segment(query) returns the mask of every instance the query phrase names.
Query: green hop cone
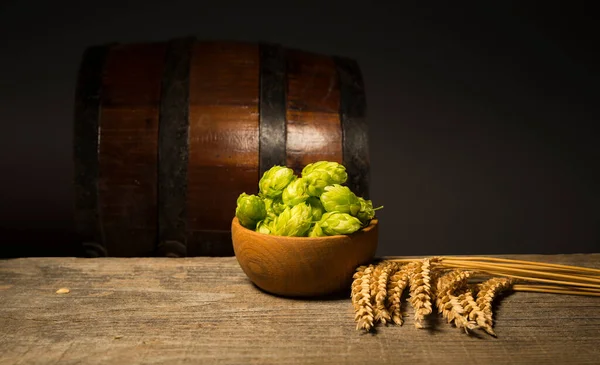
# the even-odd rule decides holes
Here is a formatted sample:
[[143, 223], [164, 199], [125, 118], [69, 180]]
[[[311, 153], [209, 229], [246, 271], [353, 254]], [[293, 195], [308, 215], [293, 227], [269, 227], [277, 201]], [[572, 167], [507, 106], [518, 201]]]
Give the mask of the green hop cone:
[[241, 193], [237, 200], [236, 215], [241, 225], [249, 229], [255, 229], [257, 223], [265, 218], [267, 214], [263, 200], [259, 197], [255, 195], [249, 195], [245, 193]]
[[370, 200], [363, 199], [362, 197], [358, 197], [359, 201], [360, 201], [361, 207], [359, 211], [356, 216], [361, 222], [365, 225], [369, 223], [371, 219], [373, 219], [375, 215], [375, 211], [373, 207], [372, 201]]
[[330, 177], [330, 183], [326, 185], [335, 184], [342, 184], [347, 181], [348, 175], [344, 166], [336, 162], [326, 161], [319, 161], [317, 162], [308, 164], [303, 168], [302, 173], [303, 177], [308, 175], [316, 171], [322, 171], [327, 173]]
[[325, 187], [324, 191], [320, 198], [323, 206], [327, 212], [338, 212], [350, 214], [355, 217], [361, 208], [361, 203], [357, 196], [346, 186], [342, 186], [338, 184], [335, 184]]
[[323, 215], [321, 220], [317, 223], [325, 234], [330, 236], [333, 235], [342, 235], [354, 233], [360, 229], [362, 225], [359, 219], [346, 213], [336, 212], [328, 212]]
[[303, 178], [306, 182], [307, 187], [306, 190], [309, 195], [315, 197], [319, 197], [323, 193], [326, 186], [334, 184], [334, 181], [329, 174], [325, 171], [320, 170], [316, 170], [309, 173], [303, 176]]
[[270, 234], [271, 232], [271, 226], [273, 222], [271, 218], [267, 216], [266, 218], [262, 220], [257, 223], [255, 231], [261, 233], [266, 234]]
[[260, 196], [273, 199], [281, 197], [284, 190], [288, 185], [291, 182], [297, 178], [294, 174], [294, 170], [283, 166], [275, 165], [264, 173], [259, 182]]
[[309, 196], [306, 190], [306, 184], [304, 178], [297, 178], [297, 179], [288, 184], [284, 190], [282, 194], [282, 202], [288, 206], [294, 206], [307, 200]]
[[292, 207], [286, 207], [284, 211], [280, 215], [276, 217], [271, 226], [271, 234], [283, 236], [305, 236], [310, 228], [312, 220], [311, 207], [305, 203], [301, 203]]
[[325, 210], [319, 198], [311, 196], [305, 201], [311, 206], [312, 222], [316, 222], [320, 220]]
[[307, 190], [309, 195], [318, 197], [323, 193], [326, 186], [334, 184], [342, 184], [347, 180], [348, 176], [344, 166], [336, 162], [322, 161], [317, 162], [306, 165], [302, 171], [302, 175], [307, 183]]
[[309, 229], [308, 237], [319, 237], [326, 236], [326, 235], [323, 231], [319, 222], [316, 222], [310, 230]]
[[277, 199], [263, 198], [264, 203], [267, 214], [267, 216], [273, 219], [278, 215], [282, 213], [285, 208], [285, 204], [283, 203], [281, 199]]

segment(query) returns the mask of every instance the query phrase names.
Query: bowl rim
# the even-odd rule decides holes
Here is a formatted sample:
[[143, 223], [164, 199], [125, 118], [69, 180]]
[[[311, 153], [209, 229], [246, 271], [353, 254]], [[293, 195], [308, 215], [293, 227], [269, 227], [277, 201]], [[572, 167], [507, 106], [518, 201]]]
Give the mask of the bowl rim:
[[377, 218], [373, 218], [369, 224], [369, 225], [357, 231], [350, 234], [342, 235], [337, 235], [314, 237], [292, 236], [283, 236], [266, 234], [254, 231], [247, 228], [241, 225], [238, 220], [237, 216], [233, 216], [232, 225], [236, 225], [244, 231], [257, 236], [263, 236], [286, 240], [294, 241], [300, 239], [304, 241], [314, 240], [333, 239], [341, 239], [350, 238], [361, 234], [365, 234], [373, 230], [377, 226], [379, 221]]

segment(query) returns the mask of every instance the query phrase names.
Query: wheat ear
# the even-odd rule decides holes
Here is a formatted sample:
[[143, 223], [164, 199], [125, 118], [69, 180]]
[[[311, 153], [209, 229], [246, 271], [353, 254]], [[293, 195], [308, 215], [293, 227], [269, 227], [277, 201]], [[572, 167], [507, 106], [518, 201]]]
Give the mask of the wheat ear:
[[[492, 305], [495, 298], [499, 293], [510, 288], [514, 282], [514, 280], [509, 278], [492, 278], [478, 285], [479, 289], [477, 296], [476, 302], [481, 311], [483, 311], [486, 326], [482, 328], [493, 327], [493, 316]], [[491, 334], [495, 335], [492, 330]]]
[[423, 322], [426, 316], [432, 313], [431, 295], [430, 268], [431, 264], [430, 259], [426, 258], [421, 261], [420, 265], [417, 265], [413, 273], [409, 276], [410, 296], [410, 302], [414, 310], [414, 323], [416, 328], [424, 328]]
[[376, 303], [375, 299], [377, 294], [378, 288], [378, 282], [382, 272], [383, 267], [382, 263], [374, 265], [372, 273], [369, 282], [369, 288], [370, 292], [371, 304], [373, 308], [374, 323], [377, 323], [378, 319], [380, 316], [379, 311], [375, 304]]
[[391, 321], [391, 315], [385, 304], [388, 294], [387, 287], [390, 277], [398, 268], [397, 264], [390, 262], [384, 262], [379, 265], [381, 268], [378, 276], [376, 279], [375, 305], [375, 322], [380, 321], [383, 325]]
[[472, 274], [472, 272], [455, 269], [441, 276], [436, 281], [435, 286], [435, 299], [438, 310], [447, 321], [448, 323], [452, 323], [458, 328], [462, 328], [468, 331], [477, 328], [476, 323], [468, 318], [469, 313], [463, 304], [468, 304], [465, 300], [466, 298], [456, 294], [465, 289], [469, 278]]
[[486, 332], [491, 335], [496, 336], [492, 328], [487, 322], [485, 318], [485, 313], [480, 309], [475, 300], [473, 294], [472, 290], [467, 289], [459, 295], [459, 300], [461, 305], [464, 309], [465, 315], [470, 321], [474, 321], [474, 323], [478, 326], [471, 328], [474, 329], [477, 327], [481, 328]]
[[359, 308], [359, 301], [362, 290], [362, 277], [367, 266], [359, 266], [353, 275], [353, 281], [351, 287], [351, 299], [355, 312], [357, 312]]
[[374, 266], [370, 265], [362, 270], [362, 275], [355, 275], [359, 277], [354, 280], [352, 300], [355, 308], [355, 321], [357, 321], [357, 330], [362, 329], [369, 331], [373, 326], [373, 309], [371, 299], [370, 283]]
[[409, 277], [416, 267], [417, 263], [409, 263], [401, 266], [397, 265], [397, 270], [392, 274], [388, 283], [387, 292], [388, 292], [387, 303], [388, 311], [390, 314], [393, 322], [398, 325], [403, 325], [403, 314], [401, 310], [401, 298], [404, 291], [408, 285]]

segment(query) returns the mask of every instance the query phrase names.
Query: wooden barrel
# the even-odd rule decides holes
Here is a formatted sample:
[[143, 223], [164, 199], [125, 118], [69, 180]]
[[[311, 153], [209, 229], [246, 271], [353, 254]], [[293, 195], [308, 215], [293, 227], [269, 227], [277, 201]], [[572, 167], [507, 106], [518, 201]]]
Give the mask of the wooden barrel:
[[235, 212], [236, 199], [241, 192], [258, 193], [258, 180], [266, 170], [276, 164], [293, 167], [298, 174], [306, 164], [319, 160], [336, 161], [345, 165], [349, 175], [348, 186], [360, 195], [369, 197], [369, 156], [365, 93], [360, 68], [355, 60], [285, 48], [279, 44], [212, 41], [200, 41], [193, 38], [182, 38], [163, 42], [132, 44], [109, 44], [90, 47], [83, 54], [77, 84], [74, 127], [75, 203], [76, 234], [84, 249], [84, 256], [233, 256], [230, 225]]

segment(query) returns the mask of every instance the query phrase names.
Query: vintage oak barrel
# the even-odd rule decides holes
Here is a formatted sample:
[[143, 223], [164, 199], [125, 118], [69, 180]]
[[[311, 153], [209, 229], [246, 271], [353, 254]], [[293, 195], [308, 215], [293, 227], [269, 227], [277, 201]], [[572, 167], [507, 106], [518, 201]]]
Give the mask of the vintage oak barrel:
[[238, 195], [242, 192], [258, 193], [258, 180], [266, 170], [276, 164], [291, 166], [299, 173], [306, 164], [319, 160], [337, 161], [346, 165], [349, 176], [348, 186], [362, 196], [369, 196], [369, 154], [365, 91], [359, 66], [355, 60], [286, 48], [278, 44], [222, 41], [202, 41], [189, 37], [162, 42], [131, 44], [109, 44], [90, 47], [84, 51], [78, 75], [74, 124], [75, 204], [76, 234], [84, 249], [84, 256], [233, 256], [230, 227]]

